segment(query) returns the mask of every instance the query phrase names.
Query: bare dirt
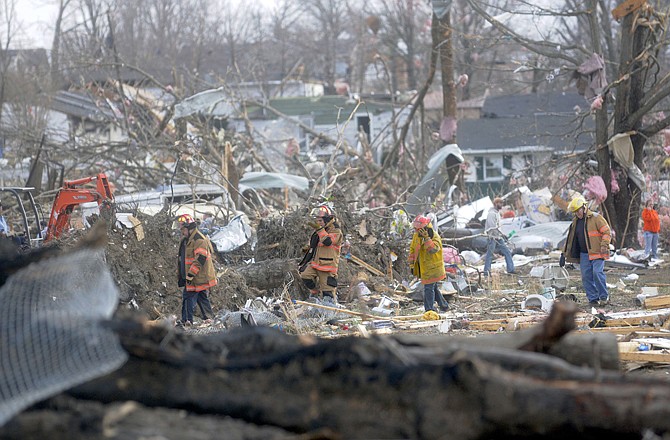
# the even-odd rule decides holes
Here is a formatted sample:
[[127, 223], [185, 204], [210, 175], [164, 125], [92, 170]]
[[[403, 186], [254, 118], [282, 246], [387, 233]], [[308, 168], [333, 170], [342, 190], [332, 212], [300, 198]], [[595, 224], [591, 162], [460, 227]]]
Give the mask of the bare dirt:
[[[110, 231], [107, 258], [113, 275], [121, 291], [121, 301], [124, 306], [135, 308], [151, 319], [179, 316], [181, 309], [181, 292], [176, 282], [176, 261], [179, 239], [171, 218], [163, 214], [152, 217], [141, 217], [145, 239], [138, 241], [133, 229], [115, 228]], [[411, 293], [399, 288], [400, 282], [412, 279], [407, 262], [408, 237], [392, 237], [388, 232], [389, 219], [371, 212], [361, 215], [354, 215], [344, 210], [338, 217], [341, 228], [351, 244], [350, 253], [386, 275], [376, 275], [350, 260], [341, 257], [338, 292], [341, 302], [350, 302], [349, 309], [367, 312], [375, 305], [382, 293], [401, 300], [401, 314], [421, 313], [421, 302], [411, 300]], [[299, 283], [286, 284], [286, 279], [276, 280], [278, 288], [263, 291], [248, 285], [238, 269], [253, 261], [258, 264], [275, 259], [290, 261], [286, 273], [292, 272], [303, 254], [301, 249], [307, 242], [312, 231], [306, 224], [309, 216], [309, 207], [303, 208], [264, 218], [253, 225], [257, 235], [254, 240], [233, 252], [218, 256], [215, 264], [219, 275], [219, 284], [212, 291], [211, 298], [214, 311], [237, 310], [248, 300], [260, 296], [279, 296], [285, 288], [294, 299], [304, 299], [306, 292]], [[471, 285], [480, 292], [472, 295], [452, 295], [448, 297], [454, 315], [466, 315], [468, 320], [495, 319], [521, 313], [520, 302], [530, 293], [542, 293], [539, 279], [528, 276], [531, 266], [548, 262], [540, 261], [518, 268], [519, 275], [495, 274], [489, 279], [480, 279], [476, 273], [469, 277]], [[620, 288], [610, 289], [610, 302], [597, 308], [604, 313], [641, 309], [636, 300], [642, 286], [657, 284], [659, 293], [670, 293], [667, 264], [660, 267], [643, 269], [607, 268], [608, 284], [618, 284]], [[592, 312], [583, 292], [579, 271], [573, 268], [570, 273], [570, 284], [564, 293], [576, 302], [584, 312]], [[362, 281], [375, 295], [367, 300], [356, 298], [356, 286]], [[637, 281], [619, 281], [631, 272], [639, 276]], [[437, 331], [429, 328], [426, 332]]]
[[[165, 318], [172, 315], [179, 316], [181, 312], [181, 291], [177, 284], [176, 269], [179, 238], [172, 219], [163, 213], [151, 217], [139, 215], [145, 239], [138, 240], [134, 230], [116, 227], [110, 231], [107, 249], [107, 261], [121, 292], [120, 300], [123, 306], [137, 309], [151, 319]], [[291, 260], [295, 263], [286, 269], [287, 273], [294, 269], [303, 255], [302, 248], [307, 243], [313, 230], [306, 224], [309, 219], [309, 208], [305, 207], [278, 215], [264, 218], [254, 224], [255, 236], [251, 242], [232, 252], [217, 256], [215, 263], [220, 283], [211, 291], [211, 301], [215, 312], [223, 310], [238, 310], [248, 299], [281, 294], [281, 289], [262, 291], [248, 285], [237, 269], [251, 262], [260, 263], [273, 259]], [[392, 265], [395, 279], [407, 278], [409, 270], [406, 260], [406, 241], [389, 239], [386, 232], [387, 219], [376, 215], [354, 216], [348, 213], [338, 217], [342, 230], [352, 244], [349, 252], [374, 267], [388, 274], [392, 253], [399, 258]], [[389, 278], [374, 276], [365, 269], [346, 261], [342, 257], [339, 275], [339, 292], [343, 300], [348, 294], [349, 288], [362, 280], [373, 283], [380, 289], [391, 290]], [[302, 299], [306, 294], [299, 284], [293, 283], [289, 292], [293, 298]]]

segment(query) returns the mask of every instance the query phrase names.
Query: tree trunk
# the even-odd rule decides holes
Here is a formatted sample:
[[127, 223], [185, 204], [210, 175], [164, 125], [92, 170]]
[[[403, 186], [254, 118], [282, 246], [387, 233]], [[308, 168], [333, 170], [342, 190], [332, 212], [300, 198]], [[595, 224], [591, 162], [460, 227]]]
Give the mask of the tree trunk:
[[[644, 26], [635, 26], [636, 14], [628, 14], [623, 18], [621, 28], [621, 56], [618, 77], [622, 78], [626, 75], [630, 75], [629, 79], [622, 81], [617, 90], [617, 98], [615, 106], [614, 123], [614, 134], [623, 133], [630, 131], [638, 131], [642, 125], [642, 121], [631, 121], [628, 117], [640, 109], [643, 101], [646, 70], [642, 65], [646, 61], [638, 56], [645, 51], [645, 43], [650, 31]], [[617, 234], [617, 247], [636, 247], [641, 196], [644, 189], [638, 188], [628, 176], [628, 172], [615, 162], [612, 167], [616, 174], [620, 190], [613, 198], [613, 203], [607, 206], [612, 210], [610, 214], [610, 222]], [[631, 137], [635, 156], [635, 164], [642, 168], [643, 151], [646, 140], [643, 136], [636, 134]]]
[[[450, 23], [451, 13], [447, 12], [441, 19], [438, 19], [438, 23], [441, 39], [439, 47], [442, 80], [443, 96], [443, 118], [450, 118], [457, 119], [456, 108], [457, 110], [454, 75], [453, 36], [453, 30]], [[456, 131], [455, 129], [451, 139], [443, 139], [447, 143], [456, 143]]]
[[[551, 355], [495, 346], [454, 345], [442, 337], [426, 343], [409, 335], [397, 337], [349, 338], [326, 340], [286, 335], [268, 328], [240, 328], [231, 332], [201, 336], [184, 334], [165, 327], [137, 320], [117, 320], [109, 323], [130, 355], [129, 361], [116, 372], [68, 390], [68, 394], [76, 398], [105, 402], [135, 401], [147, 406], [188, 410], [220, 419], [228, 416], [258, 425], [268, 425], [296, 433], [328, 428], [332, 434], [329, 438], [422, 438], [469, 439], [529, 437], [568, 438], [638, 438], [648, 428], [659, 435], [670, 432], [670, 383], [648, 378], [631, 378], [615, 372], [573, 366]], [[96, 425], [80, 423], [81, 429], [94, 436]], [[180, 418], [170, 421], [178, 426], [188, 422]], [[591, 347], [582, 345], [581, 351], [591, 351]], [[522, 340], [513, 345], [528, 347]], [[123, 418], [106, 418], [108, 423]], [[36, 430], [37, 423], [25, 424]], [[34, 408], [21, 415], [26, 417]]]

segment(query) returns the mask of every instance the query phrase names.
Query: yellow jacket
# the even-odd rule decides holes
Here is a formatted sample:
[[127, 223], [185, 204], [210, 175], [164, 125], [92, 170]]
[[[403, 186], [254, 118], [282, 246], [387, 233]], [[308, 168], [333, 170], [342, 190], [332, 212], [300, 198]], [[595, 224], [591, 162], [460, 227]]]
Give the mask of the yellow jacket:
[[[414, 275], [421, 279], [422, 284], [430, 284], [444, 279], [446, 275], [443, 259], [441, 238], [437, 232], [433, 228], [433, 237], [423, 238], [415, 231], [411, 241], [408, 260]], [[432, 224], [428, 224], [427, 228], [432, 228]]]

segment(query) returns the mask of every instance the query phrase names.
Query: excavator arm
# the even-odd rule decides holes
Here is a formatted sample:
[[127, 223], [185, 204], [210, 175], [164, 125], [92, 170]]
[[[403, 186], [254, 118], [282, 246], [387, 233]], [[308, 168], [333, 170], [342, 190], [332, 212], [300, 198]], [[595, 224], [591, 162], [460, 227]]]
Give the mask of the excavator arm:
[[[57, 194], [53, 204], [45, 238], [45, 242], [59, 237], [65, 229], [69, 227], [70, 217], [75, 207], [83, 203], [96, 201], [103, 217], [106, 211], [111, 213], [113, 202], [113, 195], [109, 183], [105, 174], [100, 173], [95, 176], [69, 181], [65, 181], [63, 186]], [[95, 181], [96, 188], [81, 188], [81, 187]]]

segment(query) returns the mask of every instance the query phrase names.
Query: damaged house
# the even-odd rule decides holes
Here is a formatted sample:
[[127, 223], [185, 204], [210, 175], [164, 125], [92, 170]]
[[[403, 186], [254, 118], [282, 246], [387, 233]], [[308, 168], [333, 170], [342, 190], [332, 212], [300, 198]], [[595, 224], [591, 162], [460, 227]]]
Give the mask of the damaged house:
[[408, 107], [402, 107], [388, 99], [357, 99], [347, 96], [302, 96], [271, 98], [264, 101], [241, 101], [231, 95], [229, 91], [220, 88], [197, 93], [175, 106], [175, 120], [195, 116], [213, 119], [215, 125], [240, 132], [245, 131], [247, 122], [251, 122], [259, 140], [263, 140], [265, 157], [271, 158], [273, 163], [279, 163], [287, 156], [298, 154], [314, 159], [325, 158], [332, 154], [335, 146], [327, 140], [343, 141], [357, 153], [370, 156], [375, 162], [382, 162], [386, 149], [393, 143], [393, 127], [400, 127], [409, 113]]
[[588, 109], [588, 104], [579, 93], [557, 91], [549, 93], [487, 97], [479, 112], [468, 112], [467, 116], [478, 116], [459, 120], [458, 127], [458, 143], [469, 166], [465, 174], [466, 186], [480, 194], [500, 194], [505, 192], [508, 183], [530, 184], [530, 180], [543, 175], [542, 166], [554, 157], [588, 149], [593, 142], [594, 124], [590, 115], [583, 117], [582, 113]]

